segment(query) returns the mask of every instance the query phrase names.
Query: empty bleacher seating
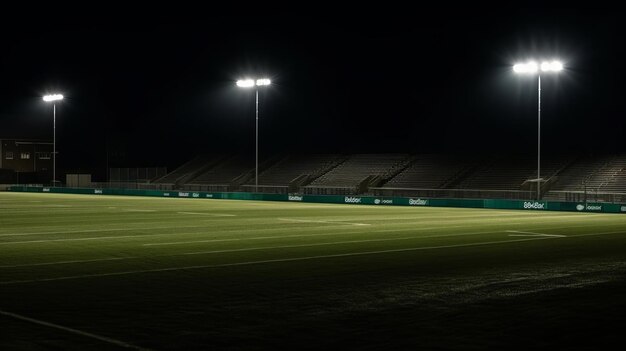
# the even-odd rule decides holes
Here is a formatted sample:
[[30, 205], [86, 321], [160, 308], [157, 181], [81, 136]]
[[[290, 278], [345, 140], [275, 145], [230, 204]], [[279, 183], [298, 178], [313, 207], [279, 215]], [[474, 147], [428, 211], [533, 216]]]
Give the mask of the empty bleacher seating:
[[383, 187], [396, 188], [410, 188], [433, 189], [439, 188], [443, 186], [457, 174], [469, 166], [470, 162], [458, 158], [440, 155], [418, 155], [411, 164], [387, 182]]
[[156, 180], [152, 183], [163, 184], [174, 184], [184, 178], [192, 176], [204, 167], [205, 167], [210, 160], [207, 156], [198, 156], [190, 161], [175, 169], [175, 170]]
[[352, 156], [347, 160], [325, 174], [313, 181], [310, 185], [311, 186], [354, 187], [365, 178], [369, 176], [379, 176], [384, 177], [386, 173], [391, 172], [393, 168], [409, 157], [407, 154], [358, 154]]
[[214, 167], [210, 167], [187, 184], [200, 184], [223, 185], [229, 185], [236, 178], [240, 176], [254, 167], [254, 162], [240, 156], [232, 156], [234, 157], [229, 157], [218, 163]]
[[[277, 163], [269, 167], [259, 174], [259, 184], [264, 185], [286, 186], [296, 178], [303, 175], [313, 175], [317, 174], [333, 164], [339, 156], [335, 155], [314, 154], [305, 156], [299, 155], [294, 155], [286, 157]], [[247, 184], [254, 184], [256, 180], [252, 179], [248, 180]]]
[[[479, 166], [474, 171], [458, 184], [458, 188], [465, 189], [508, 190], [520, 190], [525, 181], [537, 178], [537, 162], [536, 158], [510, 156], [505, 158], [501, 158], [486, 162]], [[542, 159], [541, 164], [541, 178], [546, 180], [553, 176], [560, 169], [569, 162], [571, 162], [569, 157], [554, 157]]]

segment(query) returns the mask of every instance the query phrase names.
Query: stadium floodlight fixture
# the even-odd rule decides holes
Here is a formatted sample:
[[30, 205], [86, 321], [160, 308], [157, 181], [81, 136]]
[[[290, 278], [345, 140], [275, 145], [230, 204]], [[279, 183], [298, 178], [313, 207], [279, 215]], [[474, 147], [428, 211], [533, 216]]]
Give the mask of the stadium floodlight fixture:
[[52, 185], [54, 186], [56, 183], [56, 101], [63, 100], [64, 96], [61, 94], [51, 94], [43, 96], [43, 101], [48, 102], [53, 102], [53, 166]]
[[540, 185], [541, 181], [540, 172], [540, 157], [541, 145], [540, 141], [541, 131], [541, 76], [542, 72], [549, 73], [557, 73], [563, 70], [563, 63], [557, 59], [552, 61], [543, 61], [540, 66], [534, 61], [530, 61], [526, 63], [518, 63], [513, 66], [513, 71], [518, 74], [537, 74], [538, 80], [538, 126], [537, 133], [538, 137], [537, 142], [537, 199], [541, 199]]
[[49, 102], [61, 100], [65, 97], [61, 94], [50, 94], [52, 95], [47, 95], [43, 96], [43, 100], [46, 102]]
[[264, 78], [262, 79], [257, 79], [256, 81], [256, 85], [259, 86], [263, 86], [270, 85], [271, 83], [270, 79]]
[[247, 88], [255, 86], [255, 81], [252, 79], [246, 79], [242, 80], [238, 80], [236, 83], [236, 84], [238, 87]]
[[531, 61], [527, 63], [516, 64], [512, 67], [516, 73], [525, 74], [533, 74], [537, 72], [538, 70], [538, 66], [536, 62], [532, 61]]
[[258, 87], [267, 86], [271, 85], [271, 80], [267, 78], [260, 78], [258, 79], [247, 79], [237, 80], [236, 83], [237, 86], [243, 88], [248, 88], [255, 87], [255, 99], [256, 103], [255, 108], [256, 113], [255, 130], [255, 192], [258, 192], [258, 153], [258, 134], [259, 112], [259, 92]]
[[544, 72], [550, 72], [550, 71], [554, 72], [558, 72], [562, 70], [563, 68], [563, 64], [559, 61], [554, 61], [550, 62], [546, 61], [541, 64], [541, 70]]

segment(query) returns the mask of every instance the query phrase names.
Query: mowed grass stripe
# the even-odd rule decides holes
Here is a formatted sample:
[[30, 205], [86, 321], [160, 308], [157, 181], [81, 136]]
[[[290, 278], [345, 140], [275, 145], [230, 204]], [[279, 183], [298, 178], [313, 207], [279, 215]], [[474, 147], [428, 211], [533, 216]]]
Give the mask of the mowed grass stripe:
[[[341, 241], [273, 246], [251, 247], [207, 251], [187, 252], [173, 254], [169, 254], [129, 257], [116, 257], [96, 259], [52, 262], [0, 266], [0, 268], [11, 268], [41, 266], [63, 264], [86, 263], [110, 261], [131, 260], [145, 258], [166, 257], [170, 257], [192, 255], [200, 255], [221, 253], [238, 252], [292, 248], [352, 244], [372, 242], [385, 242], [424, 239], [430, 239], [454, 237], [517, 232], [508, 230], [498, 230], [496, 231], [487, 231], [464, 233], [460, 233], [433, 235], [426, 235], [380, 239], [372, 239]], [[309, 237], [338, 236], [334, 233], [318, 234], [278, 236], [224, 239], [199, 241], [205, 243], [211, 243], [231, 241], [255, 241], [260, 240]], [[546, 238], [558, 238], [569, 237], [571, 238], [580, 237], [619, 234], [626, 234], [626, 230], [581, 234], [567, 236], [559, 234], [540, 234]], [[161, 243], [143, 244], [143, 246], [154, 246], [174, 244], [189, 244], [198, 242], [178, 242], [174, 243]], [[345, 234], [364, 234], [361, 232], [350, 232]]]
[[[219, 253], [238, 252], [280, 249], [336, 245], [353, 244], [375, 242], [385, 242], [440, 238], [447, 238], [457, 236], [481, 235], [497, 233], [506, 233], [502, 230], [497, 231], [449, 234], [385, 238], [323, 242], [317, 242], [306, 244], [295, 244], [272, 246], [250, 247], [205, 251], [184, 252], [173, 254], [147, 255], [128, 257], [118, 257], [97, 259], [66, 261], [17, 265], [8, 265], [0, 266], [0, 268], [10, 268], [62, 264], [83, 263], [128, 260], [146, 258], [183, 256], [192, 255], [206, 255]], [[222, 243], [231, 241], [247, 241], [292, 238], [332, 236], [338, 236], [334, 233], [318, 234], [307, 235], [298, 235], [263, 237], [258, 237], [235, 239], [219, 239], [201, 242]], [[344, 234], [365, 234], [362, 232], [341, 233]], [[172, 243], [173, 244], [188, 244], [193, 242]], [[160, 245], [158, 244], [145, 244], [142, 246]], [[163, 243], [166, 245], [170, 243]]]
[[[132, 274], [165, 272], [181, 270], [193, 270], [205, 268], [216, 268], [281, 262], [285, 262], [320, 259], [391, 253], [426, 250], [447, 249], [521, 242], [543, 240], [563, 240], [580, 237], [622, 234], [626, 234], [626, 230], [607, 232], [591, 233], [565, 237], [538, 237], [510, 240], [503, 236], [504, 240], [496, 240], [456, 243], [441, 245], [403, 247], [387, 249], [343, 252], [334, 254], [330, 253], [321, 255], [288, 257], [277, 259], [262, 259], [239, 262], [215, 263], [201, 265], [181, 266], [120, 271], [70, 275], [29, 279], [21, 279], [5, 281], [0, 281], [0, 285], [9, 285], [25, 283], [45, 282], [74, 279], [115, 276]], [[347, 249], [354, 249], [356, 244], [362, 248], [363, 243], [384, 242], [418, 239], [424, 239], [421, 237], [406, 237], [398, 238], [347, 241], [291, 245], [255, 247], [238, 249], [218, 250], [199, 252], [187, 252], [176, 254], [147, 257], [128, 257], [127, 259], [191, 256], [223, 254], [259, 251], [272, 251], [288, 249], [340, 245], [347, 245]], [[503, 233], [499, 232], [464, 233], [468, 235], [474, 234], [479, 235], [497, 233]], [[270, 252], [264, 255], [271, 257], [275, 255]], [[230, 256], [224, 256], [223, 260], [228, 260]], [[68, 274], [66, 269], [62, 273]], [[297, 254], [302, 252], [291, 252]]]
[[437, 246], [413, 247], [384, 250], [353, 252], [335, 254], [282, 258], [266, 260], [250, 261], [230, 263], [203, 265], [185, 266], [139, 270], [103, 273], [77, 275], [48, 278], [18, 280], [4, 281], [0, 281], [0, 285], [8, 285], [45, 282], [80, 279], [119, 276], [135, 274], [156, 273], [190, 270], [231, 267], [236, 266], [243, 266], [263, 264], [313, 260], [337, 258], [342, 258], [354, 256], [374, 255], [405, 252], [425, 250], [433, 250], [462, 248], [491, 245], [517, 243], [530, 241], [551, 240], [557, 240], [551, 237], [540, 237], [538, 238], [533, 238], [510, 240], [491, 241]]
[[[11, 236], [59, 234], [67, 233], [119, 231], [170, 228], [167, 227], [131, 228], [126, 227], [122, 228], [112, 228], [56, 231], [46, 232], [37, 232], [33, 231], [29, 232], [0, 232], [0, 237]], [[431, 217], [425, 217], [414, 222], [405, 222], [399, 223], [394, 220], [390, 220], [385, 218], [373, 219], [370, 217], [360, 219], [364, 222], [383, 222], [381, 223], [369, 223], [372, 224], [384, 224], [384, 222], [393, 222], [394, 226], [411, 225], [424, 225], [441, 223], [441, 220], [430, 221]], [[510, 220], [510, 218], [502, 218], [498, 215], [492, 215], [488, 217], [485, 216], [479, 219], [473, 219], [477, 216], [464, 216], [460, 217], [450, 216], [446, 217], [446, 223], [458, 221], [460, 223], [484, 222], [488, 218], [489, 222], [500, 221], [505, 222]], [[308, 217], [312, 219], [293, 218], [287, 220], [296, 222], [300, 221], [304, 223], [309, 221], [313, 224], [316, 220], [320, 223], [333, 224], [343, 222], [347, 224], [346, 220], [359, 220], [353, 217], [346, 219], [344, 217], [330, 220], [316, 219], [321, 217]], [[207, 220], [206, 226], [175, 226], [178, 227], [209, 227], [215, 225], [213, 218]], [[172, 216], [171, 221], [161, 222], [157, 222], [161, 224], [168, 224], [182, 220], [177, 216]], [[513, 219], [522, 220], [527, 219], [535, 222], [543, 218], [523, 217], [520, 218], [516, 217]], [[133, 222], [126, 225], [142, 226], [142, 223], [137, 223], [138, 218], [131, 218]], [[588, 220], [590, 218], [573, 216], [572, 220]], [[256, 218], [243, 218], [236, 222], [239, 225], [241, 220], [254, 221]], [[107, 223], [111, 222], [111, 218], [104, 218], [102, 222]], [[156, 224], [148, 218], [146, 220], [148, 224]], [[115, 223], [121, 222], [116, 218]], [[604, 220], [611, 220], [610, 216]], [[215, 216], [215, 218], [219, 218], [223, 216]], [[555, 219], [553, 218], [544, 218], [545, 219]], [[93, 220], [92, 223], [89, 227], [93, 226]], [[411, 218], [412, 221], [417, 218]], [[224, 223], [229, 224], [226, 220]], [[328, 217], [322, 217], [329, 219]]]
[[[308, 231], [327, 230], [329, 227], [302, 227], [274, 228], [269, 224], [270, 228], [256, 229], [213, 230], [209, 232], [200, 231], [186, 232], [171, 232], [165, 233], [155, 232], [151, 234], [139, 234], [150, 230], [179, 229], [184, 228], [215, 229], [211, 226], [165, 227], [146, 228], [141, 230], [124, 228], [101, 230], [92, 230], [68, 232], [51, 232], [39, 234], [69, 234], [102, 232], [129, 231], [136, 230], [138, 234], [108, 236], [59, 238], [31, 240], [6, 241], [0, 242], [0, 246], [4, 245], [38, 243], [70, 242], [74, 241], [103, 240], [132, 239], [136, 238], [142, 241], [146, 238], [153, 238], [175, 236], [199, 236], [204, 238], [210, 235], [210, 239], [202, 239], [182, 241], [142, 244], [146, 246], [173, 245], [179, 244], [202, 243], [225, 241], [259, 240], [254, 237], [222, 238], [227, 235], [253, 233], [291, 231], [295, 229], [299, 231]], [[358, 233], [362, 234], [414, 232], [427, 230], [468, 229], [477, 226], [483, 227], [494, 226], [508, 226], [512, 223], [488, 223], [482, 224], [459, 226], [442, 226], [389, 229], [364, 230], [352, 232], [325, 234], [290, 235], [261, 237], [261, 239], [272, 238], [291, 238], [313, 236], [336, 235], [342, 235]], [[617, 225], [612, 223], [601, 224], [566, 226], [535, 227], [531, 230], [550, 230], [610, 226]], [[8, 236], [37, 235], [33, 233], [11, 234]], [[332, 230], [349, 229], [349, 227], [340, 226]], [[525, 223], [516, 223], [516, 227]], [[496, 219], [491, 222], [500, 222]], [[346, 223], [337, 223], [338, 226]]]

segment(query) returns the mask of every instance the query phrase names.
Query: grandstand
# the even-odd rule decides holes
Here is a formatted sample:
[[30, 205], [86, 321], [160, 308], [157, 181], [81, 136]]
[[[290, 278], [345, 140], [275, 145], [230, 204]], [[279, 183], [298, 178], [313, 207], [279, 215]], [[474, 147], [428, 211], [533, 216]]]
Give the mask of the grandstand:
[[306, 187], [309, 191], [316, 189], [334, 189], [341, 192], [348, 192], [352, 191], [361, 192], [366, 184], [387, 179], [404, 168], [410, 160], [409, 154], [357, 154], [351, 156], [345, 161], [313, 181], [310, 185]]
[[473, 164], [469, 161], [457, 158], [439, 155], [417, 155], [409, 166], [404, 169], [383, 185], [389, 188], [411, 188], [432, 189], [443, 188], [449, 183], [454, 181], [465, 170]]
[[208, 167], [212, 164], [209, 157], [205, 156], [198, 156], [179, 167], [162, 177], [155, 180], [154, 183], [161, 184], [171, 184], [176, 186], [183, 184], [187, 181], [191, 179], [196, 175], [202, 170]]
[[[338, 155], [333, 155], [314, 154], [309, 156], [294, 155], [288, 156], [282, 159], [259, 174], [259, 179], [258, 183], [262, 185], [273, 185], [277, 186], [290, 184], [293, 181], [302, 176], [314, 177], [325, 172], [328, 168], [337, 164], [342, 158]], [[255, 184], [254, 177], [245, 184]]]
[[[469, 176], [459, 182], [457, 188], [468, 189], [503, 190], [521, 190], [526, 181], [537, 178], [537, 160], [534, 158], [522, 157], [499, 157], [484, 163], [476, 168]], [[541, 177], [546, 181], [557, 174], [557, 173], [571, 162], [571, 157], [553, 157], [542, 160], [541, 167]]]
[[235, 156], [220, 157], [213, 159], [210, 166], [204, 168], [194, 177], [186, 183], [185, 189], [192, 190], [230, 191], [233, 186], [240, 185], [245, 182], [248, 178], [252, 176], [250, 173], [254, 163], [239, 155], [233, 155]]
[[[533, 156], [494, 157], [479, 159], [448, 155], [399, 153], [395, 154], [356, 154], [350, 155], [330, 154], [284, 155], [264, 160], [259, 164], [258, 189], [255, 185], [255, 175], [254, 162], [244, 157], [236, 155], [222, 156], [199, 156], [151, 183], [158, 189], [178, 189], [200, 191], [255, 191], [273, 193], [340, 194], [375, 194], [383, 196], [409, 196], [477, 198], [532, 198], [536, 196], [535, 184], [531, 180], [536, 178], [537, 166], [536, 160]], [[542, 195], [547, 199], [554, 199], [579, 201], [588, 192], [618, 194], [626, 194], [626, 155], [618, 155], [595, 157], [547, 156], [541, 161]], [[606, 198], [595, 196], [599, 202]]]

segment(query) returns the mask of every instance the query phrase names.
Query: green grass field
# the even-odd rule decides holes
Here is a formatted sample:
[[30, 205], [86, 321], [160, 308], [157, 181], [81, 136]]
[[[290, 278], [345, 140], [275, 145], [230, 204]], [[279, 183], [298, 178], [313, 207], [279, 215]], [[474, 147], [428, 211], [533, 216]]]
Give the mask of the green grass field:
[[531, 211], [367, 206], [216, 200], [11, 193], [0, 193], [0, 350], [69, 350], [141, 348], [160, 350], [205, 350], [316, 349], [339, 347], [346, 349], [449, 349], [578, 348], [603, 349], [624, 340], [623, 331], [626, 322], [626, 215]]

